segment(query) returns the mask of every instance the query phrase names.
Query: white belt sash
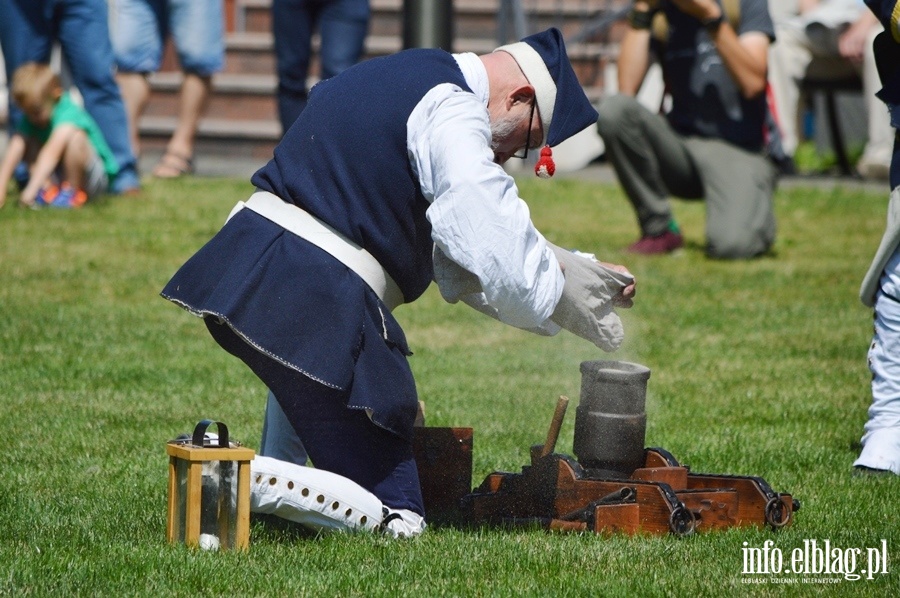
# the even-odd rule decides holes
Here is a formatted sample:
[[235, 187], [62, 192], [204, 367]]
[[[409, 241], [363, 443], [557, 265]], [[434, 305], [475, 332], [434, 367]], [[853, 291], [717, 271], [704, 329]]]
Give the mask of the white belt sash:
[[284, 201], [274, 194], [263, 191], [257, 191], [245, 202], [239, 202], [228, 217], [229, 221], [241, 209], [248, 208], [267, 219], [325, 251], [359, 275], [391, 310], [404, 302], [402, 292], [396, 283], [373, 256], [366, 250], [330, 226], [296, 205]]

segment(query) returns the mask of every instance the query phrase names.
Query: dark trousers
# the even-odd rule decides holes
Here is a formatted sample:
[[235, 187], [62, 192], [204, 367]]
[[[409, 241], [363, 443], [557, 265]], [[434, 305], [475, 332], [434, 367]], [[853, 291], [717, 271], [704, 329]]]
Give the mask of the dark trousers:
[[272, 6], [272, 23], [278, 74], [278, 109], [283, 131], [287, 131], [305, 107], [307, 99], [307, 80], [312, 52], [311, 41], [314, 30], [318, 29], [320, 40], [319, 52], [321, 71], [320, 77], [324, 80], [338, 74], [356, 63], [362, 55], [370, 14], [369, 0], [274, 0]]
[[365, 411], [347, 407], [347, 392], [327, 387], [269, 357], [248, 344], [229, 327], [214, 317], [206, 317], [204, 321], [213, 337], [225, 350], [241, 359], [273, 392], [286, 416], [297, 433], [316, 468], [339, 474], [357, 483], [377, 496], [385, 506], [396, 509], [407, 509], [424, 516], [424, 510], [417, 470], [410, 442], [372, 423]]

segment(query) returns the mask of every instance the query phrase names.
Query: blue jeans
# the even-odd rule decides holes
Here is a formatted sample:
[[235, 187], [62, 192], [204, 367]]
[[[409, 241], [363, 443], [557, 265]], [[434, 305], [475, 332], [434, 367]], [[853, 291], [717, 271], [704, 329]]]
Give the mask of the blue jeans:
[[368, 0], [272, 0], [272, 17], [278, 77], [278, 107], [282, 130], [287, 131], [305, 107], [308, 92], [306, 83], [311, 56], [311, 40], [314, 30], [318, 27], [321, 43], [320, 50], [321, 78], [326, 79], [338, 74], [356, 63], [361, 57], [368, 28], [370, 9]]
[[308, 456], [304, 447], [298, 436], [271, 390], [268, 394], [259, 453], [263, 456], [267, 456], [299, 465], [307, 465]]
[[[137, 189], [139, 185], [136, 162], [130, 143], [127, 116], [119, 89], [114, 78], [114, 61], [109, 35], [106, 0], [0, 0], [0, 43], [4, 56], [8, 81], [18, 66], [30, 61], [49, 62], [52, 44], [58, 40], [74, 81], [84, 100], [85, 108], [98, 124], [118, 163], [119, 172], [110, 184], [110, 190], [115, 193]], [[15, 127], [22, 113], [10, 100], [10, 124]]]
[[171, 34], [182, 70], [205, 78], [222, 70], [224, 63], [224, 21], [222, 0], [116, 0], [113, 12], [112, 42], [118, 69], [124, 72], [146, 73], [158, 71], [162, 62], [165, 38]]

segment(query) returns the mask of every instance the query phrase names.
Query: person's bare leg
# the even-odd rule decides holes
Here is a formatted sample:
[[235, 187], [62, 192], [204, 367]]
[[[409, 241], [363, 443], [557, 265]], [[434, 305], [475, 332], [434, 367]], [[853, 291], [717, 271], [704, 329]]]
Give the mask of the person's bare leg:
[[202, 77], [195, 74], [186, 73], [181, 89], [180, 96], [179, 118], [177, 126], [167, 146], [166, 154], [154, 170], [154, 177], [169, 178], [191, 173], [193, 169], [194, 143], [200, 119], [206, 107], [211, 87], [211, 77]]
[[133, 152], [136, 157], [140, 157], [140, 138], [138, 124], [150, 96], [150, 85], [145, 73], [135, 73], [119, 72], [116, 77], [125, 106], [128, 118], [130, 138]]
[[60, 208], [80, 208], [87, 200], [88, 170], [96, 155], [85, 132], [79, 129], [69, 138], [60, 161], [61, 179], [58, 194], [53, 196], [45, 196], [44, 202]]
[[85, 131], [79, 130], [70, 138], [62, 157], [63, 182], [68, 182], [73, 188], [84, 190], [87, 182], [86, 177], [86, 173], [89, 161], [93, 155], [93, 151]]

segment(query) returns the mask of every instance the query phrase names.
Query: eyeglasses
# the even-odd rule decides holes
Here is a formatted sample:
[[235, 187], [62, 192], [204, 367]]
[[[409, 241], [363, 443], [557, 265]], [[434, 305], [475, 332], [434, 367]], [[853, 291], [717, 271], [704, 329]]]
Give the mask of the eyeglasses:
[[529, 123], [524, 152], [520, 155], [514, 154], [510, 157], [521, 159], [527, 159], [527, 158], [531, 143], [531, 134], [536, 104], [536, 98], [531, 101], [531, 108], [529, 120]]

